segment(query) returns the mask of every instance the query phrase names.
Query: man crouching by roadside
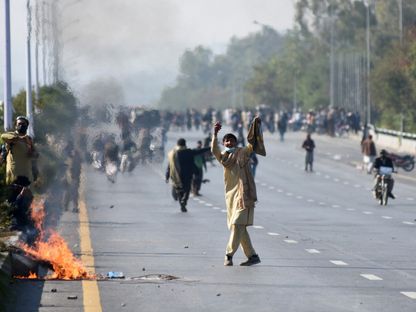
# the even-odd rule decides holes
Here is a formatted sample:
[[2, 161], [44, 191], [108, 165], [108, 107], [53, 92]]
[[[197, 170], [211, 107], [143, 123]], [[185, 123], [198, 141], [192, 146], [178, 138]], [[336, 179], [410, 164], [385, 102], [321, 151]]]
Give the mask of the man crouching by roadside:
[[221, 163], [224, 168], [224, 172], [225, 194], [227, 210], [227, 225], [231, 232], [227, 247], [224, 266], [233, 266], [232, 258], [241, 243], [244, 254], [249, 258], [239, 265], [248, 266], [260, 263], [260, 259], [253, 247], [247, 230], [247, 226], [253, 225], [255, 204], [257, 197], [255, 182], [251, 172], [250, 163], [250, 156], [253, 151], [265, 156], [265, 151], [261, 131], [260, 118], [256, 117], [251, 125], [247, 139], [249, 143], [246, 147], [237, 147], [237, 140], [236, 136], [230, 133], [225, 135], [222, 140], [225, 150], [221, 153], [217, 140], [217, 135], [221, 128], [221, 123], [216, 123], [214, 127], [214, 135], [211, 144], [211, 150], [216, 159]]

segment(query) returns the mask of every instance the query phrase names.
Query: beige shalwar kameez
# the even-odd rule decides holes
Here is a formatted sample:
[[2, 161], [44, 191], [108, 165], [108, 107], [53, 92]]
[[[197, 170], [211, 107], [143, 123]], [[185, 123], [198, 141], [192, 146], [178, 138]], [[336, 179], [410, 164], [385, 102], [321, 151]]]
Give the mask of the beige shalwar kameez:
[[230, 239], [227, 247], [226, 254], [231, 256], [236, 252], [240, 243], [246, 256], [250, 257], [256, 253], [251, 243], [246, 227], [253, 224], [255, 203], [257, 199], [256, 189], [253, 176], [252, 176], [249, 164], [250, 159], [250, 155], [253, 151], [253, 146], [250, 144], [243, 148], [238, 148], [232, 153], [224, 152], [222, 154], [219, 148], [216, 135], [214, 135], [211, 144], [211, 150], [216, 159], [224, 166], [224, 173], [225, 195], [227, 210], [227, 223], [228, 227], [231, 231]]

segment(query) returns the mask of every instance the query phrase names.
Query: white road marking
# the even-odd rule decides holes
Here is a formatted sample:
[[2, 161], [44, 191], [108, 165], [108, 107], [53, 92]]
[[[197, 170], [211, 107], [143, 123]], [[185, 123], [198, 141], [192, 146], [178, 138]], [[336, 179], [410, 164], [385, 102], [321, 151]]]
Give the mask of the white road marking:
[[330, 260], [330, 262], [336, 265], [341, 266], [348, 266], [348, 263], [345, 262], [340, 260]]
[[287, 239], [283, 241], [287, 242], [285, 243], [292, 244], [297, 244], [298, 242], [294, 240]]
[[258, 184], [261, 182], [259, 180], [255, 180], [255, 183]]
[[404, 221], [401, 223], [408, 225], [414, 225], [415, 223], [414, 222]]
[[326, 205], [326, 203], [324, 202], [319, 202], [319, 205]]
[[388, 216], [382, 216], [383, 219], [392, 219], [392, 217]]
[[254, 225], [253, 228], [258, 229], [264, 229], [264, 227], [260, 225]]
[[293, 194], [289, 192], [285, 194], [288, 196], [292, 196]]
[[316, 175], [321, 175], [321, 172], [316, 172]]
[[273, 186], [269, 186], [270, 191], [271, 190], [274, 190], [276, 188]]
[[305, 249], [308, 253], [315, 254], [320, 254], [320, 251], [316, 249]]
[[311, 202], [311, 203], [316, 201], [312, 199], [308, 199], [307, 202]]
[[214, 210], [220, 210], [222, 208], [218, 207], [213, 207]]
[[303, 196], [299, 196], [301, 195], [295, 197], [298, 199], [303, 199]]
[[267, 234], [271, 236], [278, 236], [281, 234], [273, 232], [268, 232]]
[[325, 175], [326, 180], [327, 179], [330, 179], [330, 176], [329, 175]]
[[347, 181], [343, 182], [344, 185], [348, 185], [351, 184]]
[[226, 213], [227, 211], [228, 210], [222, 209], [221, 212]]
[[360, 188], [362, 186], [358, 184], [355, 184], [354, 187], [356, 188]]
[[332, 207], [335, 208], [339, 208], [340, 206], [336, 204], [333, 204]]
[[212, 207], [213, 205], [209, 203], [204, 204], [209, 207]]
[[267, 186], [267, 183], [261, 183], [261, 186]]
[[374, 213], [369, 211], [368, 211], [364, 211], [361, 213], [368, 215], [370, 215]]
[[353, 208], [348, 208], [345, 210], [350, 211], [355, 211], [357, 209]]
[[400, 293], [412, 299], [416, 299], [416, 292], [402, 292]]
[[202, 204], [205, 204], [205, 201], [202, 200], [198, 201]]
[[280, 193], [282, 193], [284, 191], [280, 189], [276, 190]]
[[334, 178], [333, 180], [334, 182], [338, 182], [341, 181], [337, 178]]
[[372, 274], [360, 274], [361, 277], [362, 275], [362, 277], [372, 281], [379, 281], [384, 280], [380, 277]]
[[405, 198], [409, 201], [414, 201], [415, 199], [411, 197]]

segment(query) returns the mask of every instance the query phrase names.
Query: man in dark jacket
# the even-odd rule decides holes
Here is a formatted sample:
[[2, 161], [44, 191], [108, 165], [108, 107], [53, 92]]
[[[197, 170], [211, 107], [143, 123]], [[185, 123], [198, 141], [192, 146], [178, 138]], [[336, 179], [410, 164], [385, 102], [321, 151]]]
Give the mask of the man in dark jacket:
[[187, 148], [185, 139], [181, 138], [177, 142], [177, 146], [168, 153], [168, 166], [166, 172], [166, 183], [168, 183], [170, 178], [172, 185], [172, 195], [174, 199], [179, 201], [182, 212], [187, 212], [186, 206], [191, 188], [192, 177], [195, 171], [194, 156], [205, 153], [210, 150], [210, 148], [192, 149]]
[[373, 164], [377, 154], [376, 149], [375, 143], [372, 139], [372, 135], [368, 135], [368, 137], [364, 140], [363, 140], [361, 144], [363, 156], [363, 162], [368, 174], [371, 174], [373, 166]]
[[394, 185], [394, 180], [391, 176], [392, 172], [394, 172], [394, 167], [392, 159], [387, 155], [387, 151], [383, 149], [380, 152], [380, 157], [377, 157], [374, 162], [374, 168], [377, 172], [376, 176], [375, 177], [375, 182], [373, 190], [377, 189], [378, 180], [379, 182], [380, 175], [385, 174], [390, 176], [387, 180], [387, 186], [388, 196], [393, 199], [395, 199], [395, 197], [392, 192]]

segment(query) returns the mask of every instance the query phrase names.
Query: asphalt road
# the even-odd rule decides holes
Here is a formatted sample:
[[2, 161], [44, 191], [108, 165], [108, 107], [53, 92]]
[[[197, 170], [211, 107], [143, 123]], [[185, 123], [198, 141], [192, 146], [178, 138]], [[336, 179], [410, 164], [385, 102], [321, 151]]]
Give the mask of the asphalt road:
[[[416, 229], [416, 202], [414, 173], [397, 175], [394, 193], [397, 199], [382, 207], [371, 197], [372, 177], [354, 167], [361, 159], [357, 140], [316, 137], [315, 173], [307, 173], [303, 170], [304, 152], [300, 147], [305, 134], [289, 133], [285, 142], [279, 142], [276, 136], [266, 135], [267, 158], [259, 157], [256, 180], [259, 201], [255, 211], [255, 225], [249, 229], [254, 246], [263, 262], [253, 267], [239, 267], [238, 262], [246, 260], [241, 251], [236, 254], [233, 267], [223, 267], [224, 253], [229, 234], [226, 223], [222, 168], [209, 164], [205, 177], [211, 181], [202, 187], [202, 197], [189, 199], [188, 213], [181, 213], [178, 204], [170, 197], [170, 187], [164, 181], [164, 165], [140, 166], [131, 174], [118, 175], [116, 184], [109, 183], [103, 174], [86, 168], [86, 204], [89, 221], [81, 223], [88, 226], [93, 251], [93, 269], [102, 275], [110, 271], [124, 272], [125, 279], [97, 281], [98, 291], [89, 293], [80, 281], [70, 282], [56, 281], [36, 282], [20, 281], [14, 286], [27, 296], [25, 302], [19, 299], [15, 304], [15, 311], [275, 311], [317, 311], [321, 312], [350, 311], [416, 311], [416, 258], [414, 233]], [[59, 227], [76, 253], [82, 254], [83, 238], [78, 242], [78, 215], [71, 213], [65, 213]], [[188, 146], [193, 147], [204, 135], [199, 132], [170, 132], [168, 148], [181, 136], [187, 138]], [[88, 306], [88, 299], [98, 297], [98, 305]], [[76, 300], [67, 299], [69, 295], [78, 295]]]

